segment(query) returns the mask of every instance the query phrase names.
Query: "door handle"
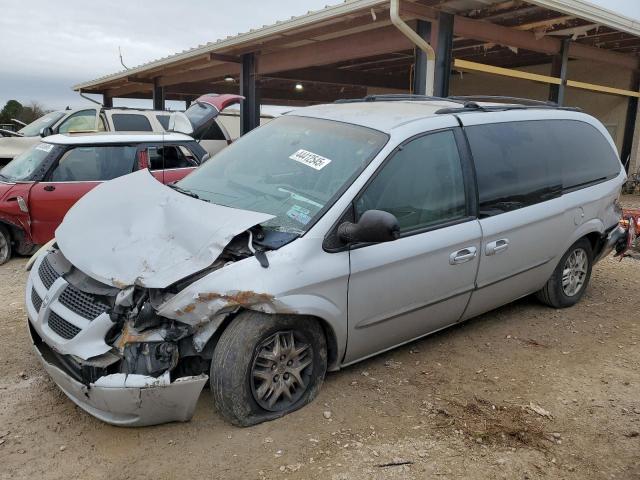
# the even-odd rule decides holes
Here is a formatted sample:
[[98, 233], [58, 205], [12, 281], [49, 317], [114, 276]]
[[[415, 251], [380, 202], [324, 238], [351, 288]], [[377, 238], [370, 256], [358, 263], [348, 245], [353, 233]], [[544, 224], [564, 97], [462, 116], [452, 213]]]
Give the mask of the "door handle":
[[467, 247], [458, 251], [451, 253], [449, 259], [449, 263], [452, 265], [456, 265], [468, 262], [469, 261], [476, 257], [477, 253], [477, 248], [472, 246], [473, 247]]
[[488, 243], [485, 248], [485, 254], [488, 256], [494, 255], [504, 251], [509, 248], [509, 240], [505, 238]]
[[48, 192], [54, 191], [56, 188], [56, 187], [52, 185], [48, 185], [43, 188], [43, 189]]

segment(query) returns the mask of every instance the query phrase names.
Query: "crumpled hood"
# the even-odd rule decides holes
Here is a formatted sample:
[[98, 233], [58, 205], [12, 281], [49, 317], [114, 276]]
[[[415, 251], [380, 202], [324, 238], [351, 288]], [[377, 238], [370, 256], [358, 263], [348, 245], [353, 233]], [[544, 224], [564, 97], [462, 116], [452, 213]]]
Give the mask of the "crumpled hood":
[[70, 209], [56, 232], [56, 241], [63, 254], [76, 267], [96, 280], [121, 288], [132, 285], [154, 288], [164, 288], [211, 265], [233, 237], [253, 226], [271, 219], [272, 215], [215, 205], [181, 194], [157, 181], [146, 169], [105, 183], [92, 190]]

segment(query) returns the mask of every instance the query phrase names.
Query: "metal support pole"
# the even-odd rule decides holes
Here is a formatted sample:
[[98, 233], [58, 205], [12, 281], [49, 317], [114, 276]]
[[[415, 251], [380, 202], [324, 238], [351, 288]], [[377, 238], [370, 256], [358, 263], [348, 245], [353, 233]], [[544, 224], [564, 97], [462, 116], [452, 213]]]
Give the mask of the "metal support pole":
[[437, 35], [436, 54], [436, 65], [434, 87], [434, 96], [447, 97], [449, 94], [450, 76], [452, 68], [453, 56], [453, 41], [454, 23], [455, 15], [440, 11], [439, 15]]
[[241, 56], [242, 61], [240, 79], [240, 95], [244, 96], [245, 100], [241, 102], [240, 110], [241, 136], [259, 126], [260, 112], [259, 93], [256, 80], [257, 74], [257, 61], [255, 53], [248, 53]]
[[549, 100], [556, 103], [560, 106], [563, 106], [565, 102], [565, 96], [567, 81], [568, 70], [569, 52], [571, 40], [567, 38], [563, 40], [560, 53], [552, 58], [552, 69], [551, 76], [556, 77], [560, 77], [561, 81], [560, 85], [550, 84], [549, 95]]
[[[417, 95], [426, 95], [427, 62], [427, 57], [425, 52], [419, 48], [415, 48], [414, 61], [414, 72], [412, 86], [412, 92]], [[417, 20], [416, 33], [427, 42], [431, 42], [431, 23], [423, 20]]]
[[105, 107], [109, 108], [113, 107], [113, 101], [112, 97], [107, 94], [108, 93], [103, 93], [103, 103], [102, 101], [103, 107]]
[[154, 81], [153, 92], [153, 110], [165, 110], [164, 88], [158, 85]]
[[[638, 105], [639, 101], [638, 97], [629, 97], [626, 115], [623, 142], [620, 154], [621, 159], [626, 168], [628, 173], [635, 173], [640, 167], [639, 158], [630, 158], [633, 150], [634, 142], [634, 136], [640, 135], [637, 128], [637, 118], [640, 113], [638, 109]], [[634, 71], [632, 74], [631, 87], [630, 89], [636, 92], [640, 91], [640, 74]], [[636, 146], [640, 138], [635, 138]]]

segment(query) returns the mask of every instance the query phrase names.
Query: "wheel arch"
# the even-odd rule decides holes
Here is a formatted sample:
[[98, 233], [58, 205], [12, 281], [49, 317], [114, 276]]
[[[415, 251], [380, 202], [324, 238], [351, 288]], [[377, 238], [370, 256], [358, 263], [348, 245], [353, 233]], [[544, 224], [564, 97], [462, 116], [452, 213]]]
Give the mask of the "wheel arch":
[[[279, 315], [296, 316], [313, 319], [320, 324], [324, 333], [327, 346], [327, 371], [335, 371], [339, 369], [342, 356], [345, 352], [339, 348], [338, 339], [336, 332], [330, 322], [316, 315], [300, 313], [287, 313], [283, 312], [269, 313], [260, 312], [266, 315]], [[212, 352], [224, 331], [228, 328], [237, 316], [244, 311], [252, 311], [248, 308], [240, 308], [235, 313], [226, 316], [207, 343], [202, 352]]]

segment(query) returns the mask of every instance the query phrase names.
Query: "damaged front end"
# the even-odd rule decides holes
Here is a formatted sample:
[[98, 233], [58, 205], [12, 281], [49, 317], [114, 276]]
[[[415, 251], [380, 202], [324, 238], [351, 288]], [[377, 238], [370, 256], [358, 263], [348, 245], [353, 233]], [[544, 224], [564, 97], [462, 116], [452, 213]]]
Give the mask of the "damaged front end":
[[[298, 235], [264, 230], [259, 225], [270, 219], [271, 215], [212, 204], [189, 197], [160, 184], [148, 172], [142, 171], [102, 184], [90, 192], [71, 209], [56, 232], [56, 244], [38, 255], [32, 266], [27, 284], [26, 301], [30, 330], [37, 353], [52, 378], [77, 405], [102, 420], [115, 425], [139, 426], [191, 419], [201, 390], [208, 380], [213, 348], [212, 339], [222, 324], [242, 307], [267, 310], [274, 302], [267, 294], [226, 290], [216, 293], [204, 293], [190, 305], [173, 308], [171, 303], [193, 284], [216, 271], [243, 260], [256, 263], [258, 269], [269, 268], [265, 251], [277, 249], [293, 240]], [[132, 210], [122, 191], [138, 191], [138, 208]]]
[[179, 341], [189, 335], [190, 327], [171, 321], [165, 321], [149, 312], [148, 294], [141, 291], [124, 295], [115, 288], [97, 282], [76, 269], [66, 260], [59, 250], [53, 250], [37, 259], [28, 280], [26, 301], [31, 335], [36, 352], [48, 373], [69, 398], [89, 413], [108, 423], [124, 426], [141, 426], [176, 421], [187, 421], [192, 417], [199, 395], [209, 376], [202, 372], [189, 372], [177, 368], [180, 362]]
[[32, 339], [38, 355], [49, 374], [70, 399], [89, 413], [110, 424], [125, 426], [141, 426], [177, 421], [188, 421], [192, 416], [200, 393], [208, 379], [214, 344], [211, 340], [222, 324], [242, 308], [253, 308], [266, 311], [273, 307], [275, 300], [267, 294], [235, 291], [202, 294], [192, 303], [163, 316], [163, 311], [180, 292], [212, 272], [249, 257], [255, 257], [256, 250], [283, 244], [293, 239], [276, 234], [268, 234], [266, 240], [259, 226], [250, 231], [235, 236], [211, 266], [165, 288], [149, 288], [135, 284], [122, 288], [97, 281], [74, 266], [55, 245], [36, 259], [28, 279], [26, 301]]

